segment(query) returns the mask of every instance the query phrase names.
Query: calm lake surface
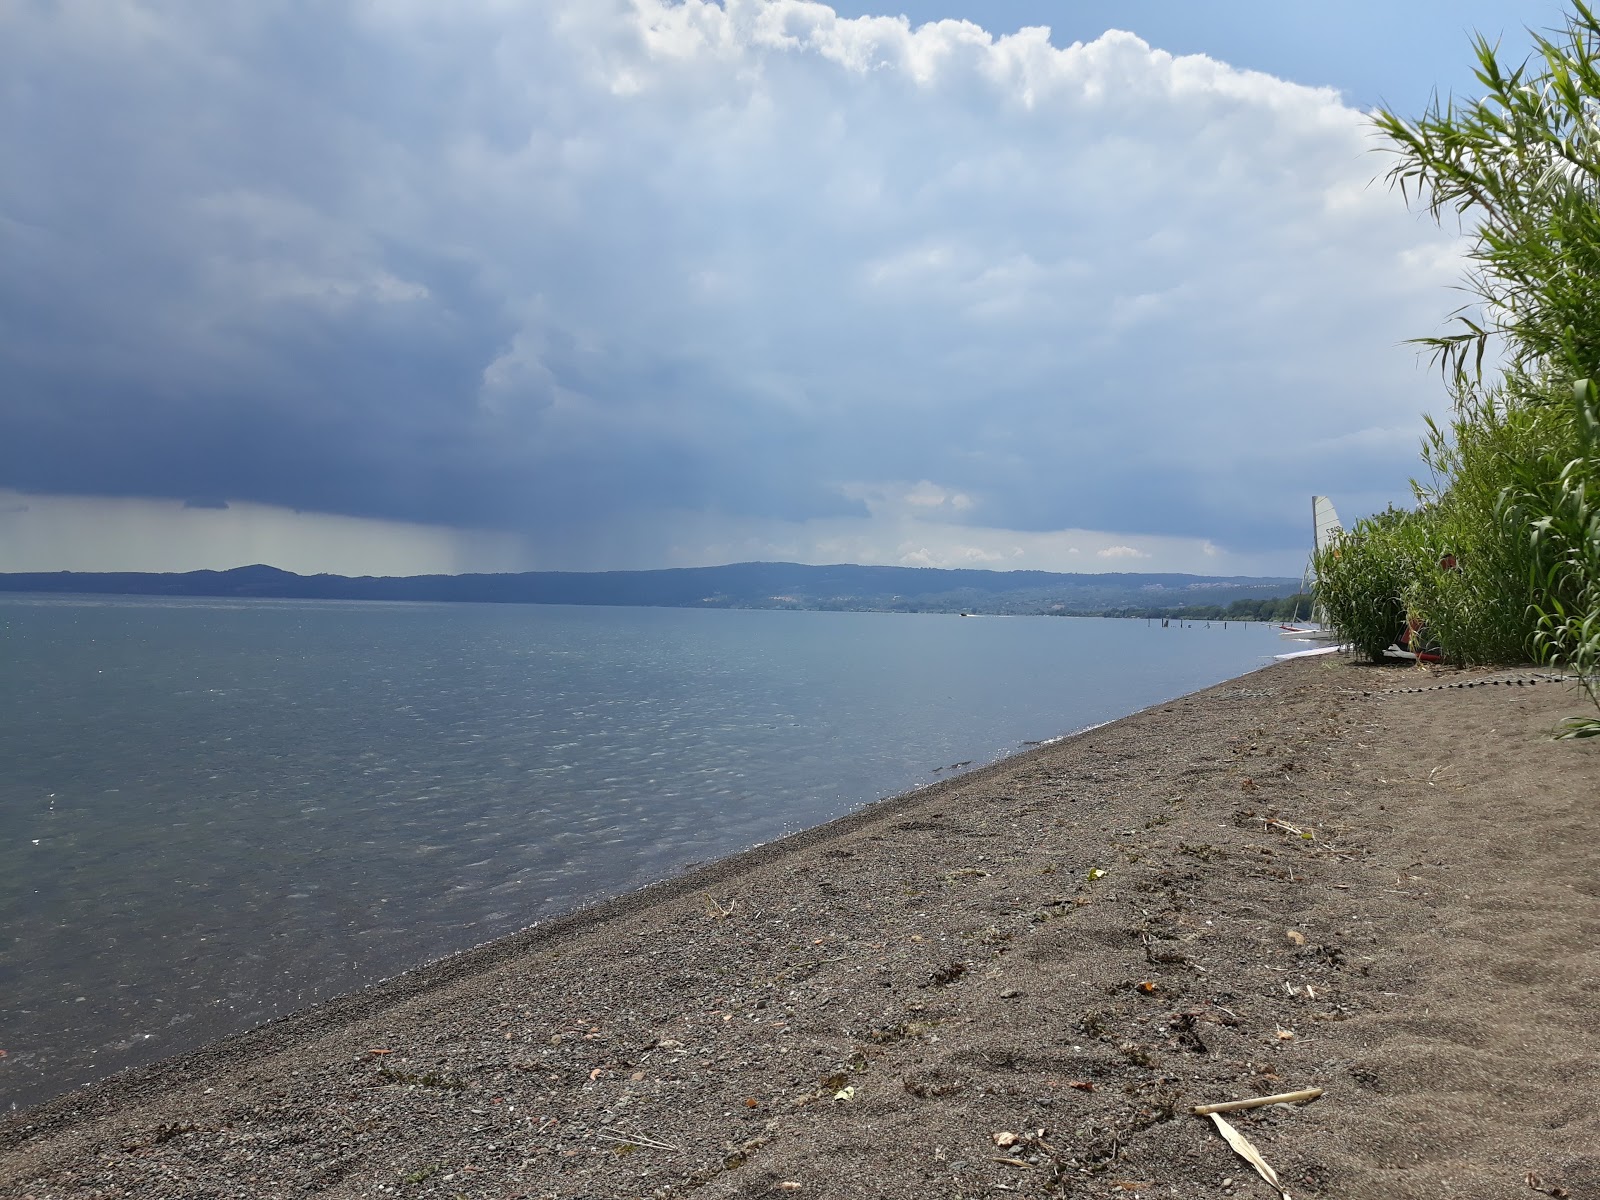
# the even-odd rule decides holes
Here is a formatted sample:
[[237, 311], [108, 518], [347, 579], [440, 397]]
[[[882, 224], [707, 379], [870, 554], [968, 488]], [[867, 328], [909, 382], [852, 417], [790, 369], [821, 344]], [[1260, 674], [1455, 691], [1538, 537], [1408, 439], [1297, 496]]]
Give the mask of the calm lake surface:
[[1256, 668], [1284, 645], [1263, 626], [1159, 629], [1138, 621], [835, 613], [22, 596], [0, 598], [0, 1050], [0, 1105], [29, 1104], [127, 1066], [162, 1058], [582, 905], [851, 811], [869, 801], [947, 776], [952, 763], [977, 764]]

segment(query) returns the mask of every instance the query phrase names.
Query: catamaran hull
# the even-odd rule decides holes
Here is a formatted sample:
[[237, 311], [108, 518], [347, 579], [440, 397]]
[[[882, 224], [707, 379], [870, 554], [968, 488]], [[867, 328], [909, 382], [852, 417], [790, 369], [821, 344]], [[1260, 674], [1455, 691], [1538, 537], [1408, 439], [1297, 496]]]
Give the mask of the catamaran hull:
[[1280, 636], [1285, 639], [1307, 641], [1336, 641], [1340, 639], [1336, 631], [1327, 629], [1289, 629], [1281, 631]]

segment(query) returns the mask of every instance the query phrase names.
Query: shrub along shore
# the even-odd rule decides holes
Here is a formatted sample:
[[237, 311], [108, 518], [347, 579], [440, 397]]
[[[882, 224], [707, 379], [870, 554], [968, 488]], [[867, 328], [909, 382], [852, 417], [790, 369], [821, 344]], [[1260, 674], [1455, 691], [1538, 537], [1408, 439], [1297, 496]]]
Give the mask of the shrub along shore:
[[[1575, 0], [1561, 31], [1535, 38], [1535, 54], [1520, 67], [1501, 62], [1496, 46], [1480, 36], [1475, 45], [1482, 99], [1443, 98], [1416, 121], [1384, 111], [1375, 120], [1396, 158], [1388, 180], [1437, 219], [1461, 219], [1470, 237], [1465, 287], [1478, 304], [1457, 313], [1452, 333], [1419, 341], [1432, 351], [1453, 402], [1449, 421], [1430, 424], [1422, 455], [1430, 477], [1414, 485], [1418, 506], [1366, 518], [1314, 560], [1319, 598], [1332, 623], [1367, 656], [1379, 659], [1392, 644], [1414, 652], [1434, 650], [1456, 663], [1535, 661], [1563, 665], [1580, 675], [1589, 699], [1600, 708], [1600, 370], [1600, 129], [1593, 118], [1600, 99], [1600, 22], [1582, 0]], [[1568, 737], [1600, 733], [1600, 717], [1578, 717], [1567, 724]], [[1485, 374], [1485, 355], [1505, 366]]]
[[1229, 1114], [1296, 1196], [1360, 1200], [1600, 1193], [1600, 1115], [1571, 1086], [1600, 1070], [1600, 883], [1591, 852], [1592, 800], [1600, 790], [1600, 740], [1550, 742], [1549, 731], [1575, 697], [1537, 672], [1365, 667], [1336, 657], [1285, 662], [431, 966], [177, 1059], [100, 1083], [0, 1120], [0, 1197], [54, 1200], [124, 1197], [694, 1197], [1259, 1196], [1274, 1194], [1190, 1106], [1317, 1087], [1315, 1103]]

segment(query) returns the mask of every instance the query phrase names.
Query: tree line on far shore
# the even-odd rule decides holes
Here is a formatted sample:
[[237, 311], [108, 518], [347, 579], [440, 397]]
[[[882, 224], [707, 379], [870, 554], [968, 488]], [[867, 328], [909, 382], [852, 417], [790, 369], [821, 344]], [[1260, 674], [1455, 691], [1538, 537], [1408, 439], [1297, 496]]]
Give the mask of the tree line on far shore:
[[1175, 607], [1134, 607], [1102, 610], [1098, 615], [1109, 617], [1197, 621], [1228, 621], [1281, 623], [1309, 619], [1313, 597], [1306, 592], [1282, 597], [1257, 599], [1240, 599], [1226, 605], [1187, 605]]
[[[1379, 659], [1388, 647], [1436, 652], [1456, 664], [1541, 661], [1573, 673], [1600, 708], [1600, 314], [1600, 23], [1583, 0], [1574, 0], [1561, 29], [1535, 39], [1534, 53], [1520, 66], [1503, 63], [1496, 45], [1479, 35], [1474, 42], [1482, 99], [1437, 98], [1418, 120], [1380, 110], [1373, 120], [1397, 158], [1387, 180], [1437, 221], [1459, 221], [1468, 244], [1465, 289], [1479, 304], [1453, 313], [1455, 327], [1443, 335], [1417, 340], [1433, 353], [1453, 404], [1447, 421], [1430, 421], [1422, 456], [1429, 478], [1413, 484], [1417, 506], [1367, 517], [1314, 557], [1318, 597], [1330, 621], [1359, 651]], [[1600, 734], [1600, 718], [1572, 718], [1563, 736]]]

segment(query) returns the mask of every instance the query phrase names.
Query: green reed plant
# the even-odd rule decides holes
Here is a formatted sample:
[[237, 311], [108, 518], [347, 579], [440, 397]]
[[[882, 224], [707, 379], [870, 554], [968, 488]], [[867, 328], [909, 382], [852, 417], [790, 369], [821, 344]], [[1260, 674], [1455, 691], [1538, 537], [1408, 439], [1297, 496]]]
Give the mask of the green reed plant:
[[[1574, 384], [1569, 424], [1580, 447], [1552, 482], [1541, 472], [1507, 490], [1501, 518], [1510, 532], [1526, 529], [1534, 561], [1529, 575], [1533, 598], [1528, 610], [1536, 625], [1531, 639], [1538, 660], [1572, 669], [1589, 700], [1600, 710], [1600, 388], [1587, 378]], [[1600, 718], [1568, 718], [1562, 737], [1600, 736]]]
[[[1424, 622], [1447, 656], [1462, 663], [1536, 658], [1573, 668], [1597, 704], [1596, 670], [1600, 662], [1600, 458], [1595, 452], [1600, 405], [1592, 380], [1600, 377], [1600, 22], [1584, 0], [1574, 0], [1563, 27], [1548, 36], [1534, 35], [1534, 54], [1518, 67], [1502, 64], [1496, 47], [1481, 37], [1474, 41], [1481, 100], [1436, 99], [1419, 120], [1380, 111], [1374, 120], [1397, 159], [1387, 179], [1441, 222], [1453, 213], [1468, 233], [1467, 288], [1478, 306], [1456, 311], [1454, 330], [1420, 341], [1434, 352], [1454, 395], [1452, 420], [1430, 426], [1423, 453], [1433, 479], [1415, 486], [1420, 508], [1391, 527], [1357, 525], [1346, 562], [1318, 560], [1329, 615], [1368, 654], [1398, 604], [1411, 623]], [[1482, 367], [1491, 344], [1504, 367], [1498, 379], [1485, 382]]]
[[1480, 100], [1435, 99], [1421, 118], [1412, 120], [1381, 110], [1373, 120], [1398, 160], [1386, 177], [1408, 200], [1417, 199], [1437, 221], [1453, 213], [1468, 226], [1470, 268], [1465, 287], [1481, 303], [1475, 311], [1458, 310], [1454, 332], [1418, 341], [1430, 347], [1448, 375], [1480, 373], [1487, 347], [1496, 339], [1507, 352], [1510, 371], [1540, 378], [1556, 363], [1574, 362], [1580, 377], [1600, 375], [1600, 186], [1600, 22], [1583, 0], [1575, 0], [1562, 30], [1550, 37], [1535, 35], [1533, 56], [1514, 69], [1500, 62], [1497, 47], [1480, 36], [1474, 38], [1475, 74], [1485, 93]]
[[1497, 388], [1457, 400], [1457, 415], [1447, 428], [1430, 420], [1422, 455], [1433, 479], [1415, 486], [1429, 516], [1423, 524], [1424, 545], [1406, 598], [1413, 618], [1423, 623], [1448, 660], [1462, 664], [1526, 660], [1532, 652], [1529, 583], [1537, 557], [1525, 531], [1507, 519], [1508, 492], [1523, 481], [1554, 477], [1560, 470], [1559, 456], [1566, 443], [1564, 414], [1558, 408], [1507, 401]]
[[1313, 556], [1317, 601], [1328, 623], [1359, 652], [1378, 662], [1387, 647], [1404, 640], [1407, 618], [1407, 590], [1425, 555], [1425, 515], [1392, 509], [1378, 516], [1360, 519], [1336, 541]]

